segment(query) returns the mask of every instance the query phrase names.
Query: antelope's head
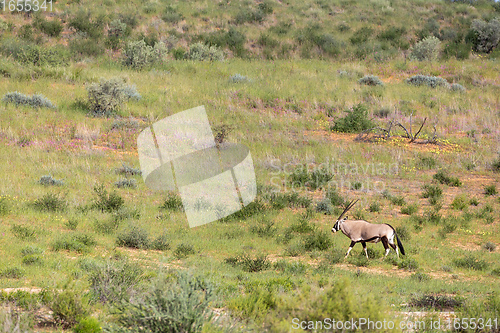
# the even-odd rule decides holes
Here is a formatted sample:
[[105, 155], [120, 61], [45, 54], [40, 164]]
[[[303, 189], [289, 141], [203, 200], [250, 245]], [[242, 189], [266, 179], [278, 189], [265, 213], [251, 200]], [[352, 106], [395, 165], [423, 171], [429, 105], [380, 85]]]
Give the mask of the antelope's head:
[[359, 199], [351, 201], [347, 206], [346, 206], [344, 210], [340, 215], [336, 221], [331, 231], [334, 233], [340, 230], [340, 226], [342, 222], [346, 220], [349, 217], [345, 215]]

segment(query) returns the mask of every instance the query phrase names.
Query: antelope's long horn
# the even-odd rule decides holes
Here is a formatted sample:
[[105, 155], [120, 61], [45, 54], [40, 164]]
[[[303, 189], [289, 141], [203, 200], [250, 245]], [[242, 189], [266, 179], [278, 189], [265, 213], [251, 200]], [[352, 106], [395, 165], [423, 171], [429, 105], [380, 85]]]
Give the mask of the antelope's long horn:
[[355, 199], [357, 200], [352, 200], [346, 207], [337, 220], [340, 220], [354, 205], [359, 199]]

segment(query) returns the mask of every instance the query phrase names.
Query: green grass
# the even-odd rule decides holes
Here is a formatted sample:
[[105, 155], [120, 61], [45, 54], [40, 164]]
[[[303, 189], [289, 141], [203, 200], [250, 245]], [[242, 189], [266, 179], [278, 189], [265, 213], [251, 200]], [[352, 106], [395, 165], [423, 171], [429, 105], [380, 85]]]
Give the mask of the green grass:
[[[399, 1], [345, 2], [309, 1], [269, 2], [261, 8], [255, 3], [231, 2], [177, 3], [166, 17], [164, 5], [134, 1], [127, 3], [106, 2], [98, 8], [83, 0], [80, 5], [92, 9], [92, 17], [103, 14], [103, 27], [118, 17], [129, 26], [119, 46], [145, 32], [147, 44], [154, 39], [157, 28], [179, 56], [194, 39], [222, 44], [227, 53], [225, 62], [199, 62], [174, 59], [173, 51], [164, 62], [146, 70], [132, 70], [123, 66], [118, 52], [101, 52], [98, 56], [69, 54], [66, 65], [52, 67], [24, 64], [3, 54], [0, 60], [0, 97], [15, 90], [26, 95], [44, 94], [58, 109], [34, 109], [0, 102], [0, 154], [8, 157], [8, 163], [0, 163], [0, 172], [8, 181], [0, 182], [0, 253], [0, 289], [26, 287], [60, 291], [69, 279], [79, 285], [64, 293], [42, 292], [36, 300], [18, 293], [7, 296], [0, 291], [0, 303], [15, 303], [31, 316], [41, 305], [56, 305], [59, 314], [76, 327], [110, 325], [113, 302], [150, 289], [165, 292], [164, 299], [173, 291], [207, 290], [197, 279], [177, 279], [175, 271], [189, 271], [214, 286], [217, 294], [210, 307], [230, 311], [237, 325], [256, 331], [289, 332], [291, 315], [320, 319], [342, 310], [390, 318], [398, 311], [407, 311], [406, 303], [437, 312], [460, 299], [465, 309], [486, 313], [495, 307], [492, 292], [498, 293], [499, 230], [497, 217], [500, 206], [496, 192], [498, 159], [484, 159], [498, 148], [498, 116], [490, 111], [498, 105], [498, 51], [464, 60], [440, 59], [434, 62], [406, 61], [401, 52], [427, 31], [427, 18], [435, 15], [439, 26], [467, 33], [471, 19], [491, 15], [492, 7], [487, 2], [471, 6], [427, 0], [416, 3]], [[251, 150], [259, 192], [257, 200], [244, 209], [220, 221], [189, 229], [178, 192], [157, 192], [147, 188], [141, 178], [136, 147], [138, 134], [152, 123], [198, 105], [205, 105], [213, 131], [230, 127], [222, 140], [246, 145]], [[388, 223], [395, 228], [408, 254], [397, 259], [393, 250], [384, 261], [382, 244], [368, 244], [370, 260], [358, 244], [345, 261], [343, 257], [351, 241], [341, 233], [330, 231], [342, 207], [353, 199], [360, 199], [348, 218], [362, 218], [374, 223]], [[143, 98], [123, 104], [114, 117], [90, 117], [86, 85], [117, 76], [136, 88]], [[419, 139], [432, 139], [435, 125], [438, 144], [409, 143], [400, 127], [394, 127], [394, 137], [356, 140], [357, 133], [369, 123], [386, 129], [391, 119], [409, 127], [411, 114], [413, 135], [426, 117]], [[466, 93], [405, 84], [406, 79], [417, 74], [436, 76], [466, 86]], [[1, 31], [0, 52], [11, 46], [9, 41], [32, 19], [22, 15], [0, 14], [14, 29]], [[74, 37], [67, 26], [78, 9], [76, 3], [62, 0], [53, 19], [66, 15], [62, 36]], [[66, 37], [51, 37], [35, 28], [33, 38], [41, 37], [41, 47], [64, 43]], [[102, 36], [87, 43], [105, 50], [108, 36], [97, 24], [88, 32]], [[87, 297], [93, 300], [77, 325], [70, 312]], [[382, 80], [384, 87], [361, 86], [357, 80], [370, 74]], [[255, 21], [234, 25], [237, 17], [260, 11], [267, 13]], [[159, 275], [174, 283], [174, 289], [155, 288], [152, 284]], [[40, 186], [45, 174], [62, 181], [61, 186]], [[205, 323], [204, 331], [218, 331], [217, 323]], [[379, 300], [373, 290], [384, 290], [384, 300]], [[336, 296], [352, 300], [338, 305]], [[89, 295], [79, 295], [75, 290], [90, 290]], [[358, 308], [363, 301], [375, 306]], [[242, 32], [247, 41], [237, 44]], [[469, 254], [466, 248], [483, 248]], [[408, 18], [403, 25], [398, 17]]]

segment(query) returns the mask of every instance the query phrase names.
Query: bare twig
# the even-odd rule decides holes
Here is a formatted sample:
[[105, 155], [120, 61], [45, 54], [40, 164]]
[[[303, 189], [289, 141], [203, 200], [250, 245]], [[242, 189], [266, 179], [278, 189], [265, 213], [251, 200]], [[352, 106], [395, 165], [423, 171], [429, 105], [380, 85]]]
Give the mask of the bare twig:
[[410, 141], [410, 142], [414, 142], [417, 138], [422, 129], [425, 124], [427, 118], [424, 118], [424, 120], [422, 124], [419, 129], [415, 135]]

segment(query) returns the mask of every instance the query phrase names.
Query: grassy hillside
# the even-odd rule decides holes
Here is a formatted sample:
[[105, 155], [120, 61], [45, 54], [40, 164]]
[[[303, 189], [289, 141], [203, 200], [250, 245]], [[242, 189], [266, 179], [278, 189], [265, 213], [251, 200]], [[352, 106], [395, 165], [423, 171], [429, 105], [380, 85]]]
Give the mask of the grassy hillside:
[[[443, 326], [449, 318], [484, 318], [486, 331], [498, 332], [499, 303], [500, 121], [500, 69], [497, 46], [487, 52], [474, 19], [484, 22], [494, 31], [499, 8], [494, 2], [380, 1], [338, 1], [106, 2], [101, 7], [86, 1], [56, 1], [52, 12], [24, 14], [1, 13], [0, 64], [0, 151], [1, 155], [0, 210], [0, 328], [13, 332], [19, 319], [21, 331], [79, 332], [136, 331], [143, 327], [155, 332], [298, 331], [297, 321], [347, 320], [365, 318], [394, 321], [395, 326], [381, 331], [405, 331], [401, 325], [418, 320], [428, 325], [415, 330], [429, 332], [430, 321], [440, 318]], [[136, 139], [141, 131], [159, 119], [204, 104], [213, 130], [227, 141], [247, 145], [252, 153], [258, 185], [258, 198], [244, 210], [216, 222], [190, 229], [176, 193], [156, 192], [146, 187], [140, 174]], [[397, 259], [393, 250], [385, 260], [382, 244], [368, 244], [369, 260], [357, 244], [347, 259], [343, 258], [351, 240], [330, 230], [346, 203], [360, 198], [349, 215], [375, 223], [388, 223], [395, 228], [407, 253]], [[431, 35], [439, 39], [438, 57], [430, 61], [412, 60], [412, 46]], [[99, 90], [104, 97], [101, 104], [92, 103], [88, 92]], [[116, 100], [105, 94], [104, 84], [114, 85]], [[407, 315], [422, 310], [422, 318]]]

